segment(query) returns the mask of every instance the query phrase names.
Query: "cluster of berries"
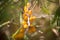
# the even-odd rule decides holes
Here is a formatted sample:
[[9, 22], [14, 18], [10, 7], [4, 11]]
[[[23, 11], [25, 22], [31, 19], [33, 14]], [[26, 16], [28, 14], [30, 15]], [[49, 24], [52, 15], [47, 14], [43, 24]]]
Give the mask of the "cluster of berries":
[[27, 34], [28, 33], [32, 33], [36, 31], [36, 29], [32, 24], [32, 23], [35, 19], [37, 17], [33, 16], [32, 15], [32, 10], [30, 8], [31, 4], [30, 3], [26, 3], [28, 4], [24, 6], [24, 10], [23, 17], [22, 28], [20, 29], [20, 33], [17, 34], [17, 36], [16, 34], [14, 38], [17, 39], [24, 38], [24, 35], [26, 34], [24, 34], [27, 28], [29, 27]]

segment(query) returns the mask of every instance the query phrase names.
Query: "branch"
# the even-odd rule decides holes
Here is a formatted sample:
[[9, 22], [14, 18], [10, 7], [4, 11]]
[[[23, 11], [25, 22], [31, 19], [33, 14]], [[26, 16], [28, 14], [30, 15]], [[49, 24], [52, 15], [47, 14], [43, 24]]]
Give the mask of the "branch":
[[6, 21], [8, 22], [5, 22], [2, 24], [0, 26], [1, 27], [9, 23], [10, 23], [10, 21]]

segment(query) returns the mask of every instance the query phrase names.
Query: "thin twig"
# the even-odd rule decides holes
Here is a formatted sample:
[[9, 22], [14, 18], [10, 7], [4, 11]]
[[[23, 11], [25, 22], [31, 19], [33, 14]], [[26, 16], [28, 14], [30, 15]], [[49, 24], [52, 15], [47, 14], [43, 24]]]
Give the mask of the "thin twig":
[[9, 23], [10, 23], [10, 21], [6, 21], [8, 22], [5, 22], [2, 24], [0, 26], [1, 27]]
[[31, 10], [36, 6], [37, 2], [37, 0], [32, 8], [31, 6]]

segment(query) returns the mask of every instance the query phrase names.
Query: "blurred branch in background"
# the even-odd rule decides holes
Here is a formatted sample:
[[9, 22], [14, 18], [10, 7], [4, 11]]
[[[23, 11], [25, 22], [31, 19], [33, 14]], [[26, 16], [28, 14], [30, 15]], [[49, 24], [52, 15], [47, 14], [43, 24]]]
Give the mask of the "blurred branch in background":
[[5, 22], [2, 24], [0, 26], [1, 27], [10, 23], [10, 21], [6, 21], [8, 22]]

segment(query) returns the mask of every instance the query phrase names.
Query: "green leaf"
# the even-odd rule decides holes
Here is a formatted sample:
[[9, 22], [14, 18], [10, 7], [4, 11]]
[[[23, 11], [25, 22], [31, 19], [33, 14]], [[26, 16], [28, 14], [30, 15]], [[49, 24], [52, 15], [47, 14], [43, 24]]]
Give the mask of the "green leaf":
[[42, 7], [42, 11], [47, 14], [49, 14], [49, 10], [45, 7]]
[[25, 0], [25, 6], [27, 4], [28, 0]]
[[58, 7], [55, 13], [54, 17], [52, 21], [52, 24], [54, 24], [56, 20], [58, 20], [59, 17], [60, 19], [60, 7]]

